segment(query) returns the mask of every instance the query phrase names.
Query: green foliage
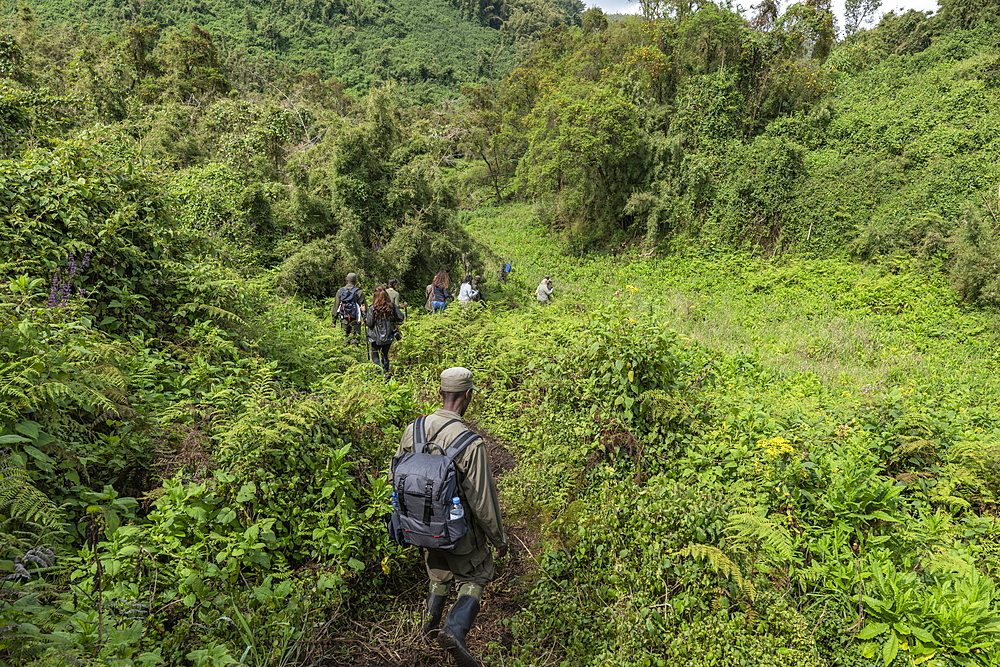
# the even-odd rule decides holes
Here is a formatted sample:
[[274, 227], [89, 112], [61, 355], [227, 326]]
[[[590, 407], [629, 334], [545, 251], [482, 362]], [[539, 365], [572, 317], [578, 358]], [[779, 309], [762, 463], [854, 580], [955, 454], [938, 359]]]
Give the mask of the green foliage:
[[1000, 305], [1000, 285], [997, 268], [1000, 264], [1000, 244], [997, 239], [996, 226], [988, 224], [977, 211], [970, 211], [957, 231], [958, 241], [951, 271], [952, 284], [963, 298], [974, 303]]
[[[502, 74], [509, 66], [509, 54], [499, 47], [499, 31], [469, 20], [446, 0], [405, 1], [388, 3], [335, 1], [295, 7], [278, 1], [247, 7], [224, 0], [214, 0], [194, 5], [175, 3], [122, 7], [111, 2], [81, 3], [74, 0], [44, 0], [32, 3], [32, 8], [45, 21], [57, 25], [71, 16], [103, 32], [132, 31], [123, 51], [124, 59], [141, 79], [156, 77], [146, 88], [183, 101], [190, 95], [225, 93], [231, 81], [243, 86], [260, 87], [263, 73], [269, 78], [284, 70], [320, 70], [341, 80], [354, 94], [363, 94], [382, 81], [401, 82], [410, 100], [425, 103], [447, 98], [459, 86]], [[148, 26], [161, 26], [164, 40], [156, 49], [150, 48]], [[213, 41], [223, 47], [219, 54]]]
[[[969, 306], [996, 304], [996, 33], [981, 3], [949, 3], [938, 19], [904, 13], [836, 48], [827, 4], [761, 5], [754, 23], [714, 4], [644, 2], [649, 21], [608, 22], [575, 2], [271, 5], [234, 8], [212, 3], [88, 9], [131, 25], [107, 36], [69, 28], [43, 32], [30, 10], [10, 16], [11, 39], [0, 37], [0, 204], [7, 215], [0, 238], [0, 659], [5, 664], [324, 664], [361, 619], [409, 621], [394, 595], [412, 592], [417, 560], [386, 542], [384, 469], [406, 424], [434, 398], [439, 370], [458, 363], [475, 370], [480, 391], [468, 416], [517, 455], [519, 465], [501, 481], [509, 523], [525, 524], [526, 596], [510, 623], [515, 642], [494, 661], [514, 665], [754, 665], [991, 664], [999, 660], [995, 505], [1000, 492], [995, 317]], [[327, 297], [349, 270], [372, 282], [401, 277], [416, 305], [428, 277], [441, 268], [486, 274], [488, 303], [408, 319], [388, 383], [331, 327]], [[528, 47], [533, 55], [502, 84], [467, 90], [471, 100], [413, 109], [408, 102], [444, 99], [462, 82], [484, 82]], [[286, 63], [333, 64], [343, 81], [262, 63], [268, 53]], [[531, 203], [456, 213], [486, 188], [495, 199], [525, 196]], [[529, 293], [544, 273], [557, 279], [553, 304], [539, 307]], [[456, 46], [449, 52], [422, 50], [420, 39], [447, 30]], [[488, 280], [505, 260], [516, 270], [503, 285]], [[615, 243], [615, 255], [565, 256]], [[674, 241], [680, 255], [651, 257]], [[870, 266], [836, 258], [851, 252]]]
[[[58, 510], [51, 501], [32, 484], [25, 470], [12, 462], [11, 458], [8, 454], [0, 462], [0, 513], [0, 517], [6, 516], [5, 524], [14, 521], [28, 523], [43, 522], [50, 525], [56, 524], [61, 517]], [[13, 434], [0, 437], [4, 439], [5, 444], [29, 439]], [[5, 532], [13, 532], [9, 526], [5, 526]]]
[[797, 188], [806, 175], [803, 152], [800, 147], [780, 139], [776, 140], [769, 137], [759, 137], [749, 146], [733, 155], [732, 178], [720, 192], [722, 200], [728, 202], [722, 217], [722, 236], [732, 244], [748, 243], [765, 248], [774, 248], [785, 242], [786, 227], [794, 216], [793, 208]]
[[442, 177], [439, 152], [446, 148], [425, 134], [405, 125], [402, 113], [392, 98], [392, 89], [375, 90], [365, 98], [365, 117], [332, 137], [329, 143], [307, 150], [297, 157], [295, 168], [303, 172], [303, 184], [296, 193], [296, 230], [306, 242], [280, 266], [279, 282], [286, 291], [316, 297], [332, 296], [348, 271], [384, 282], [394, 276], [410, 284], [419, 284], [425, 276], [457, 266], [461, 261], [478, 262], [477, 251], [466, 234], [453, 222], [454, 194]]
[[636, 108], [626, 97], [609, 90], [595, 89], [585, 86], [573, 91], [558, 91], [551, 95], [542, 92], [539, 102], [523, 122], [526, 129], [527, 150], [519, 162], [515, 181], [530, 195], [543, 196], [552, 191], [557, 194], [549, 216], [555, 227], [568, 227], [581, 248], [588, 246], [594, 240], [606, 237], [615, 228], [617, 213], [625, 202], [625, 187], [639, 163], [640, 138]]
[[[468, 222], [511, 262], [524, 293], [542, 269], [556, 278], [556, 301], [546, 308], [523, 305], [510, 313], [488, 309], [426, 318], [401, 346], [403, 359], [437, 367], [462, 362], [483, 378], [483, 403], [473, 406], [474, 418], [517, 448], [521, 465], [503, 481], [510, 520], [525, 522], [539, 538], [527, 606], [511, 621], [518, 639], [512, 664], [538, 664], [539, 647], [546, 649], [541, 664], [671, 664], [677, 658], [714, 664], [867, 665], [884, 658], [989, 663], [996, 658], [993, 541], [997, 525], [988, 511], [997, 488], [992, 471], [997, 438], [992, 402], [996, 356], [987, 328], [994, 316], [963, 310], [944, 282], [831, 260], [764, 261], [747, 256], [691, 254], [656, 260], [636, 256], [568, 258], [526, 207], [486, 210]], [[628, 416], [630, 362], [634, 381], [665, 383], [640, 392]], [[907, 360], [919, 353], [921, 367]]]

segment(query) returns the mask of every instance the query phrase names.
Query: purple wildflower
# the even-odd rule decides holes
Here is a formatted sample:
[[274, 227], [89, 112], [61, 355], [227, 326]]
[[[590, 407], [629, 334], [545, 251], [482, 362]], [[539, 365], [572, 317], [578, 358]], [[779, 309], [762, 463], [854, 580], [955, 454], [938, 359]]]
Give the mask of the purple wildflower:
[[[81, 263], [77, 264], [76, 258], [73, 253], [69, 253], [67, 259], [67, 265], [65, 269], [57, 268], [53, 273], [47, 307], [51, 309], [64, 307], [68, 304], [73, 292], [73, 282], [79, 271], [87, 266], [90, 262], [92, 255], [89, 250], [84, 256]], [[83, 288], [77, 288], [77, 294], [83, 297], [87, 294]]]

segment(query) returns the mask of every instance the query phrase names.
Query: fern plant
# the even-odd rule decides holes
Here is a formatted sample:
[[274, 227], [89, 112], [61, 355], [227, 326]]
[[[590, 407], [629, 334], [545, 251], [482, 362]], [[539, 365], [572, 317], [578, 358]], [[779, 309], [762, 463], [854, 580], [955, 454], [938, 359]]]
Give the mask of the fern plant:
[[742, 571], [738, 565], [717, 547], [701, 544], [692, 544], [676, 552], [678, 556], [692, 558], [707, 562], [713, 571], [733, 580], [737, 585], [740, 591], [752, 601], [757, 597], [757, 590], [753, 583], [743, 575]]
[[14, 464], [9, 453], [0, 454], [0, 527], [5, 529], [12, 523], [32, 524], [42, 528], [49, 529], [58, 526], [64, 519], [63, 514], [48, 497], [34, 486], [26, 470]]

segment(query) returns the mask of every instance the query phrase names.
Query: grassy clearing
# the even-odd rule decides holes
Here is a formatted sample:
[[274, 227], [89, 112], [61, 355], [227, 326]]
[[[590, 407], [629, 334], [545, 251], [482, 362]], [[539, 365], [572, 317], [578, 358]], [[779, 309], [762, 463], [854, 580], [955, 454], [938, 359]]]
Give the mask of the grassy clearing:
[[943, 389], [950, 384], [980, 386], [985, 392], [997, 386], [999, 320], [996, 313], [966, 308], [940, 277], [851, 263], [837, 259], [778, 259], [770, 261], [748, 255], [691, 247], [686, 255], [652, 259], [627, 253], [616, 257], [593, 256], [580, 259], [564, 256], [560, 243], [533, 217], [530, 205], [478, 211], [466, 224], [473, 233], [516, 267], [514, 275], [519, 286], [529, 293], [544, 274], [551, 274], [557, 283], [557, 306], [593, 308], [630, 285], [638, 289], [632, 299], [652, 311], [664, 325], [722, 355], [749, 354], [781, 373], [812, 373], [831, 386], [847, 389], [880, 384], [930, 383]]
[[[872, 665], [884, 663], [946, 665], [978, 645], [972, 664], [995, 664], [1000, 627], [995, 580], [1000, 564], [992, 547], [1000, 533], [994, 514], [1000, 487], [1000, 415], [993, 399], [997, 389], [996, 314], [966, 309], [936, 278], [825, 259], [764, 260], [703, 249], [672, 257], [566, 257], [525, 206], [476, 211], [466, 227], [516, 269], [510, 284], [489, 291], [505, 307], [450, 311], [414, 322], [400, 350], [400, 365], [419, 383], [445, 364], [473, 367], [485, 390], [472, 415], [515, 450], [521, 465], [502, 484], [510, 518], [540, 537], [531, 547], [536, 570], [523, 609], [510, 620], [517, 641], [509, 651], [492, 652], [493, 664], [525, 665]], [[530, 292], [544, 273], [556, 279], [557, 299], [549, 308], [536, 305]]]

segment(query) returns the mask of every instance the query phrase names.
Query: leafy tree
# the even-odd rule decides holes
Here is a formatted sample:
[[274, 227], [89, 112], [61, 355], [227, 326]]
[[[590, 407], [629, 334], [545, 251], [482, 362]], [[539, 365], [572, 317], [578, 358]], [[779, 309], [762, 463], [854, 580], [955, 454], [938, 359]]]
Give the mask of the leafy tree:
[[641, 172], [643, 161], [643, 143], [637, 108], [623, 95], [607, 88], [587, 86], [543, 92], [538, 103], [525, 120], [528, 148], [519, 162], [515, 181], [527, 194], [538, 196], [553, 195], [551, 221], [570, 230], [575, 244], [582, 248], [599, 239], [604, 239], [618, 227], [619, 216], [628, 194], [629, 186]]
[[937, 15], [937, 21], [942, 28], [959, 29], [972, 29], [984, 24], [996, 26], [1000, 19], [1000, 0], [941, 0], [939, 4], [940, 8]]
[[230, 89], [230, 85], [223, 73], [218, 51], [209, 32], [192, 23], [187, 33], [178, 30], [169, 33], [163, 42], [158, 45], [156, 55], [163, 64], [165, 75], [162, 84], [168, 97], [178, 101], [187, 101], [193, 97], [216, 96], [226, 94]]
[[845, 34], [849, 37], [861, 29], [862, 26], [871, 21], [882, 4], [881, 0], [846, 0], [845, 4], [844, 15], [845, 25], [844, 23]]
[[952, 283], [963, 299], [973, 303], [1000, 306], [1000, 243], [997, 232], [998, 223], [994, 216], [991, 223], [978, 211], [973, 209], [968, 212], [956, 232], [955, 256], [950, 271]]
[[777, 29], [797, 41], [800, 56], [815, 59], [822, 62], [829, 56], [836, 36], [835, 21], [830, 0], [808, 0], [803, 3], [797, 3], [788, 7], [776, 23]]
[[19, 83], [27, 83], [30, 77], [23, 67], [23, 55], [22, 50], [12, 34], [8, 33], [0, 33], [0, 78], [12, 80]]

